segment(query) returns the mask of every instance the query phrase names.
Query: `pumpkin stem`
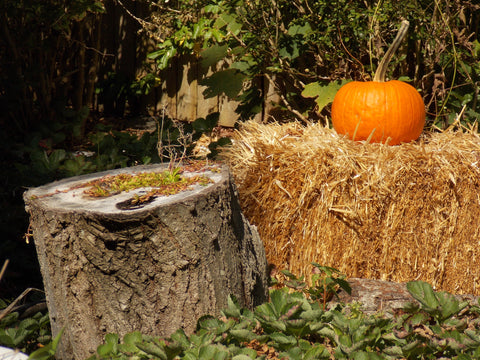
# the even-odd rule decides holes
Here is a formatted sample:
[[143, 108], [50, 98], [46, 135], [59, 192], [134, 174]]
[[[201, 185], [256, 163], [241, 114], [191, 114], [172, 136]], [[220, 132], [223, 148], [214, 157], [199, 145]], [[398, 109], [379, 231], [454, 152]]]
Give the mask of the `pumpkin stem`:
[[403, 20], [396, 36], [394, 40], [388, 49], [383, 58], [379, 64], [374, 77], [373, 81], [378, 82], [385, 82], [386, 73], [388, 65], [397, 49], [404, 38], [406, 36], [409, 25], [409, 20]]

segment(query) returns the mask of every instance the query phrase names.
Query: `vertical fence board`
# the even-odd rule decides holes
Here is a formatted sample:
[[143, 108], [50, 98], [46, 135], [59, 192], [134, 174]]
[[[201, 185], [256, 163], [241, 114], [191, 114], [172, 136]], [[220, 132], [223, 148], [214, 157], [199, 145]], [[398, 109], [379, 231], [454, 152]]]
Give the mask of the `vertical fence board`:
[[188, 57], [176, 59], [168, 70], [163, 72], [160, 101], [156, 104], [157, 109], [167, 108], [166, 114], [171, 118], [183, 121], [193, 121], [200, 117], [204, 118], [208, 115], [214, 112], [220, 112], [220, 117], [219, 124], [223, 126], [233, 126], [239, 117], [235, 110], [238, 105], [237, 101], [230, 99], [224, 95], [214, 97], [206, 98], [203, 93], [206, 88], [198, 83], [201, 79], [213, 73], [211, 69], [208, 70], [202, 69], [198, 62], [192, 55]]
[[176, 96], [177, 100], [176, 104], [177, 110], [177, 119], [184, 121], [194, 121], [197, 117], [198, 91], [198, 74], [194, 59], [189, 57], [185, 59], [179, 59], [178, 63], [179, 67], [177, 72], [179, 88], [177, 90]]
[[239, 115], [235, 111], [240, 102], [233, 100], [229, 99], [225, 96], [221, 96], [219, 99], [219, 111], [220, 115], [219, 120], [219, 124], [223, 126], [232, 127], [234, 126], [239, 117]]
[[197, 81], [195, 85], [196, 86], [197, 102], [196, 106], [197, 110], [197, 118], [204, 118], [211, 113], [219, 111], [219, 98], [217, 97], [205, 98], [203, 92], [205, 91], [206, 87], [199, 84], [199, 83], [205, 76], [209, 76], [214, 73], [210, 68], [206, 69], [200, 65], [198, 60], [190, 65], [196, 67], [196, 71]]
[[[193, 121], [200, 117], [205, 117], [210, 113], [218, 111], [220, 115], [219, 124], [226, 126], [233, 126], [239, 117], [235, 110], [239, 102], [222, 95], [206, 99], [203, 93], [206, 88], [198, 83], [201, 79], [212, 74], [212, 69], [202, 69], [194, 55], [176, 58], [169, 67], [160, 73], [161, 84], [152, 95], [143, 97], [137, 105], [141, 107], [140, 111], [147, 109], [161, 115], [165, 109], [165, 114], [173, 119], [184, 121]], [[145, 73], [143, 66], [147, 54], [155, 49], [155, 44], [145, 36], [138, 36], [139, 23], [131, 15], [146, 19], [149, 9], [133, 0], [122, 0], [123, 7], [112, 0], [105, 0], [107, 12], [102, 18], [101, 25], [102, 38], [99, 50], [103, 53], [101, 68], [98, 73], [98, 81], [106, 80], [108, 73], [113, 73], [131, 81]], [[266, 117], [261, 112], [255, 119], [261, 121]], [[117, 102], [114, 106], [123, 106]], [[134, 110], [131, 103], [130, 110]]]
[[173, 119], [177, 119], [177, 99], [176, 95], [178, 88], [177, 79], [178, 81], [177, 70], [177, 62], [173, 62], [169, 67], [169, 68], [163, 71], [159, 75], [161, 80], [161, 84], [158, 90], [158, 97], [157, 95], [158, 102], [154, 104], [157, 110], [162, 114], [165, 112], [165, 115]]

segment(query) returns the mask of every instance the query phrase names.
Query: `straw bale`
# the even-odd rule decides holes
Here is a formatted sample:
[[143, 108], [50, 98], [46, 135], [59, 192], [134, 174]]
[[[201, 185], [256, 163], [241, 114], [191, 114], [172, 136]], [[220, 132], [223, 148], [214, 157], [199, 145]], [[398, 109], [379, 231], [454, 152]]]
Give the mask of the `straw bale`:
[[278, 124], [261, 124], [247, 121], [233, 137], [233, 146], [223, 151], [223, 156], [230, 165], [238, 187], [242, 208], [249, 221], [257, 226], [265, 247], [269, 263], [280, 269], [288, 269], [297, 274], [303, 274], [308, 278], [312, 270], [311, 261], [337, 268], [348, 276], [402, 282], [420, 279], [429, 282], [436, 289], [461, 294], [480, 294], [480, 136], [474, 131], [449, 131], [441, 133], [425, 133], [418, 141], [397, 146], [350, 141], [337, 135], [335, 131], [318, 124], [311, 124], [305, 127], [296, 123]]

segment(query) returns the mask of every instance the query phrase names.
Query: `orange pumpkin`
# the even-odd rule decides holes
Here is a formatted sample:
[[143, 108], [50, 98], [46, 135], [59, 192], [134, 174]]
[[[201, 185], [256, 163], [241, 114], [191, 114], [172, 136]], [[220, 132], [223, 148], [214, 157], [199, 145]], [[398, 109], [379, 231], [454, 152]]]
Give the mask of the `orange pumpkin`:
[[409, 84], [396, 80], [384, 82], [387, 65], [408, 30], [408, 22], [404, 21], [395, 39], [378, 68], [373, 81], [369, 82], [351, 82], [346, 84], [337, 92], [332, 105], [332, 120], [333, 126], [337, 133], [348, 136], [352, 140], [368, 140], [372, 142], [380, 142], [395, 145], [417, 139], [422, 132], [425, 122], [425, 106], [422, 98], [416, 89]]

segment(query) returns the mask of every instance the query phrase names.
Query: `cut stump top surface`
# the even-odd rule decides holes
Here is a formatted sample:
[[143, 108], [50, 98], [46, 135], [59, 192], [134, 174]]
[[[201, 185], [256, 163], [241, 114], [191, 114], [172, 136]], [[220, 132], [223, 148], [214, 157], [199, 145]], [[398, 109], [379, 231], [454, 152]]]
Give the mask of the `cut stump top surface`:
[[118, 205], [136, 196], [146, 195], [153, 188], [147, 187], [141, 187], [106, 197], [92, 197], [85, 193], [88, 188], [85, 184], [106, 176], [114, 176], [120, 174], [138, 174], [144, 172], [163, 172], [168, 169], [169, 164], [160, 164], [144, 165], [126, 168], [111, 170], [68, 178], [30, 189], [23, 195], [27, 204], [33, 202], [40, 202], [43, 208], [67, 211], [84, 212], [93, 212], [101, 214], [109, 214], [130, 213], [148, 210], [160, 206], [169, 204], [196, 195], [206, 190], [223, 179], [228, 178], [228, 170], [226, 166], [217, 163], [213, 163], [195, 171], [183, 170], [181, 177], [191, 177], [199, 175], [207, 177], [213, 182], [205, 184], [196, 183], [175, 194], [169, 195], [155, 195], [152, 201], [144, 203], [139, 206], [126, 209], [119, 208]]

